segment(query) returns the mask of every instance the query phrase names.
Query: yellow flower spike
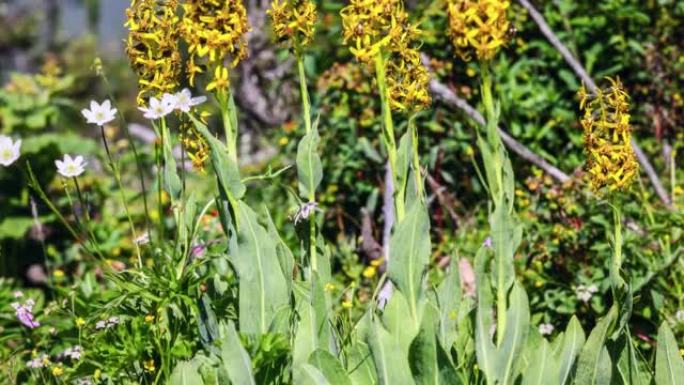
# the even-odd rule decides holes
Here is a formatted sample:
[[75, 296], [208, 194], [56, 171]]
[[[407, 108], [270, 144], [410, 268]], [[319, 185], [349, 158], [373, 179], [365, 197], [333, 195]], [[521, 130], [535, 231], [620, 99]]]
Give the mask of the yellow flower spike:
[[181, 68], [181, 58], [178, 46], [179, 31], [178, 26], [179, 20], [176, 14], [178, 6], [178, 0], [132, 0], [130, 6], [126, 11], [127, 20], [125, 24], [129, 31], [128, 37], [126, 41], [126, 50], [131, 66], [138, 76], [139, 84], [138, 103], [143, 105], [145, 100], [151, 96], [158, 96], [166, 92], [172, 92], [178, 85]]
[[497, 0], [448, 0], [447, 11], [449, 20], [448, 33], [454, 47], [463, 60], [469, 61], [474, 53], [479, 60], [487, 61], [493, 59], [500, 47], [508, 43], [510, 26], [507, 16], [507, 10], [511, 4], [507, 1]]
[[268, 13], [271, 17], [274, 34], [279, 41], [287, 44], [296, 50], [310, 45], [313, 40], [315, 31], [315, 25], [317, 18], [317, 12], [315, 4], [311, 1], [307, 0], [274, 0]]
[[[188, 79], [193, 84], [196, 75], [203, 72], [203, 68], [225, 68], [226, 76], [221, 79], [228, 79], [228, 69], [223, 67], [224, 58], [229, 58], [233, 68], [248, 55], [246, 34], [250, 29], [245, 8], [241, 0], [187, 0], [182, 4], [183, 15], [180, 25], [180, 34], [183, 40], [188, 44], [190, 56], [188, 60]], [[227, 89], [230, 83], [219, 85], [215, 84], [216, 75], [211, 89], [207, 85], [207, 91]]]
[[610, 192], [628, 188], [636, 175], [639, 167], [631, 146], [631, 128], [629, 122], [628, 105], [628, 97], [619, 79], [607, 78], [610, 88], [596, 90], [595, 95], [589, 95], [583, 85], [579, 91], [580, 109], [585, 111], [581, 122], [584, 132], [584, 144], [587, 157], [587, 169], [592, 190], [599, 194], [605, 189]]

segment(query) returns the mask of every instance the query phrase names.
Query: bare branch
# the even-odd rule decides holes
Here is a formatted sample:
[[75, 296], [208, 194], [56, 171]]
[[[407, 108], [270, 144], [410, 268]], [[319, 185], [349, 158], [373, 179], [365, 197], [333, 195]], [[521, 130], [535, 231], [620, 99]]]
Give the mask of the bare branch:
[[[525, 8], [526, 8], [532, 18], [550, 43], [556, 48], [567, 63], [588, 88], [590, 92], [595, 93], [597, 88], [596, 84], [579, 61], [573, 56], [567, 48], [554, 33], [546, 22], [544, 18], [528, 0], [517, 0]], [[671, 200], [661, 182], [654, 168], [646, 155], [635, 140], [633, 138], [631, 143], [636, 156], [638, 160], [649, 179], [661, 201], [671, 209]]]

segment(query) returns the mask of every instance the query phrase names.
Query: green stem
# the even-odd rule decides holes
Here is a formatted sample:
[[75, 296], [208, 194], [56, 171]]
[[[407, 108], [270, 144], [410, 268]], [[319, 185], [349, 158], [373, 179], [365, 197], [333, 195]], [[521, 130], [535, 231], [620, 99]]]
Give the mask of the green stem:
[[[306, 134], [310, 135], [312, 131], [311, 114], [310, 110], [311, 110], [307, 86], [306, 77], [304, 66], [304, 59], [301, 54], [297, 54], [297, 62], [300, 87], [300, 91]], [[313, 209], [310, 213], [309, 226], [309, 252], [311, 267], [312, 271], [318, 271], [317, 255], [315, 211]], [[309, 191], [309, 203], [315, 203], [315, 191]]]
[[[482, 60], [480, 64], [482, 81], [481, 89], [483, 102], [486, 116], [486, 141], [483, 145], [487, 145], [492, 158], [491, 163], [485, 162], [485, 168], [488, 178], [490, 195], [495, 207], [498, 208], [504, 206], [503, 173], [503, 160], [501, 157], [501, 140], [498, 131], [497, 115], [492, 94], [492, 79], [490, 71], [490, 63]], [[497, 289], [497, 347], [502, 345], [505, 334], [507, 299], [506, 276], [505, 262], [497, 243], [494, 247], [496, 255], [497, 267], [496, 287]], [[491, 175], [495, 176], [493, 180], [488, 177]]]
[[624, 282], [620, 276], [620, 270], [623, 262], [622, 249], [623, 240], [622, 235], [622, 226], [621, 211], [619, 203], [614, 200], [610, 205], [612, 209], [613, 215], [614, 236], [613, 253], [610, 272], [611, 282], [614, 290], [624, 285]]
[[390, 105], [389, 98], [389, 92], [386, 81], [385, 65], [382, 53], [378, 53], [375, 58], [375, 62], [376, 78], [380, 95], [383, 121], [383, 133], [382, 138], [388, 153], [388, 159], [392, 175], [392, 179], [395, 192], [395, 199], [394, 199], [397, 221], [398, 224], [403, 218], [405, 214], [404, 186], [398, 186], [397, 151]]
[[237, 127], [234, 126], [232, 112], [233, 109], [230, 92], [223, 92], [223, 91], [216, 95], [221, 107], [221, 113], [224, 129], [226, 139], [226, 143], [229, 155], [234, 162], [237, 162]]
[[408, 124], [408, 128], [410, 132], [412, 139], [412, 164], [418, 196], [422, 199], [424, 189], [420, 166], [420, 161], [418, 149], [418, 141], [419, 139], [415, 122], [415, 114], [413, 114], [409, 117]]

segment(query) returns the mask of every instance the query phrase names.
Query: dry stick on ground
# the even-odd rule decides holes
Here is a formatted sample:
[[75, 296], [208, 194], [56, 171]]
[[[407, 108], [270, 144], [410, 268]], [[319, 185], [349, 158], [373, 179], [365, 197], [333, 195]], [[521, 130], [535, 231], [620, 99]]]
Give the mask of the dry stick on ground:
[[[556, 48], [567, 63], [580, 78], [588, 88], [590, 92], [595, 93], [597, 89], [597, 85], [588, 74], [580, 62], [575, 58], [564, 44], [559, 39], [554, 33], [546, 22], [544, 18], [528, 0], [517, 0], [525, 8], [526, 8], [532, 18], [551, 44]], [[632, 138], [631, 144], [638, 160], [648, 177], [656, 193], [660, 199], [667, 207], [671, 208], [671, 201], [657, 174], [649, 160], [636, 141]]]
[[[499, 127], [499, 132], [505, 145], [512, 151], [524, 159], [536, 165], [558, 181], [564, 183], [570, 179], [569, 175], [549, 163], [544, 159], [530, 150], [507, 133]], [[480, 125], [485, 125], [485, 120], [482, 114], [464, 100], [456, 95], [455, 92], [433, 77], [429, 85], [431, 93], [447, 104], [459, 108]], [[423, 55], [423, 62], [428, 63], [429, 61], [426, 55]]]

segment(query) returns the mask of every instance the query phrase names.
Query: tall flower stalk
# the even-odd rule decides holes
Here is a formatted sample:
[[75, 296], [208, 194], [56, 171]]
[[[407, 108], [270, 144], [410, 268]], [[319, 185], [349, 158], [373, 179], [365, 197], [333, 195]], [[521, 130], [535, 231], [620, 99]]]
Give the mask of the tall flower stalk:
[[[315, 24], [317, 16], [315, 4], [307, 0], [274, 0], [268, 13], [271, 16], [274, 34], [279, 41], [289, 47], [295, 57], [297, 65], [300, 93], [305, 130], [305, 138], [301, 143], [311, 143], [307, 146], [301, 146], [300, 151], [316, 151], [311, 146], [318, 136], [312, 125], [311, 114], [311, 107], [306, 78], [305, 65], [305, 48], [310, 45], [313, 40], [315, 32]], [[309, 260], [312, 271], [318, 271], [316, 219], [315, 213], [316, 203], [315, 172], [300, 173], [300, 178], [310, 179], [303, 184], [309, 186], [304, 192], [308, 201], [307, 205], [300, 210], [300, 217], [305, 213], [309, 215]]]

